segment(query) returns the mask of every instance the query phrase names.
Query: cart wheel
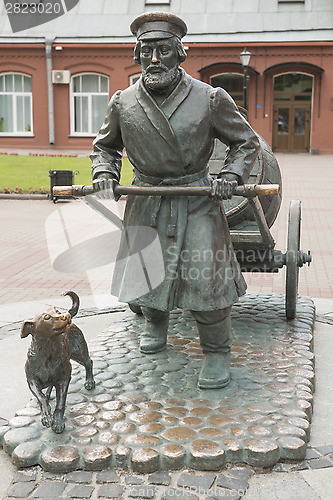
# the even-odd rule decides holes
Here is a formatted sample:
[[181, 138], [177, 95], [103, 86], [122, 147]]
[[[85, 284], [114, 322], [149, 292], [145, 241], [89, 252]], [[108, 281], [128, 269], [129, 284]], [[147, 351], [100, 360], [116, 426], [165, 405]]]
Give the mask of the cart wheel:
[[140, 306], [132, 305], [134, 304], [129, 303], [128, 305], [132, 312], [134, 312], [136, 314], [141, 315], [143, 314]]
[[287, 249], [286, 256], [286, 289], [285, 306], [287, 319], [294, 319], [296, 315], [296, 308], [298, 292], [298, 279], [299, 275], [298, 256], [300, 245], [301, 206], [301, 200], [292, 200], [290, 203], [288, 225]]

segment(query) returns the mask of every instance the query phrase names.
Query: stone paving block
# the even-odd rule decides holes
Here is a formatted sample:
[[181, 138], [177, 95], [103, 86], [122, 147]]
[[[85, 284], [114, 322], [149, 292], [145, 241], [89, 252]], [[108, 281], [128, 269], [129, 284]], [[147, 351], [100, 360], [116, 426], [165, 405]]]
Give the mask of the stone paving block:
[[310, 469], [309, 468], [308, 461], [301, 461], [303, 462], [293, 463], [277, 463], [272, 469], [273, 472], [293, 472]]
[[167, 486], [169, 485], [171, 481], [171, 477], [169, 473], [164, 471], [159, 471], [149, 476], [148, 479], [149, 484], [160, 485]]
[[220, 446], [214, 442], [210, 440], [198, 439], [193, 442], [190, 451], [191, 462], [191, 466], [195, 469], [202, 470], [217, 470], [221, 468], [224, 464], [226, 459], [226, 455], [224, 449]]
[[333, 453], [333, 444], [331, 445], [327, 445], [317, 446], [316, 449], [319, 452], [323, 455], [327, 455], [331, 453]]
[[41, 453], [45, 447], [43, 443], [34, 440], [34, 441], [23, 442], [14, 449], [12, 455], [12, 460], [14, 465], [19, 468], [27, 467], [35, 465], [39, 461], [39, 457]]
[[51, 472], [60, 472], [69, 471], [77, 469], [79, 465], [80, 457], [79, 453], [76, 447], [63, 445], [64, 446], [57, 446], [53, 448], [47, 449], [42, 453], [41, 460], [41, 464], [44, 469]]
[[217, 479], [216, 484], [216, 486], [223, 488], [232, 490], [245, 492], [248, 486], [248, 482], [235, 478], [229, 477], [225, 474], [220, 474]]
[[26, 482], [35, 481], [37, 477], [37, 471], [30, 471], [26, 472], [20, 471], [18, 472], [17, 472], [13, 479], [13, 483], [22, 482]]
[[21, 482], [13, 485], [10, 489], [8, 493], [8, 497], [11, 498], [25, 498], [29, 496], [33, 491], [35, 488], [35, 484], [30, 482]]
[[100, 445], [92, 445], [94, 444], [88, 446], [83, 450], [84, 468], [91, 470], [101, 470], [109, 467], [111, 462], [112, 454], [112, 450], [108, 446]]
[[153, 472], [159, 469], [159, 454], [157, 450], [150, 448], [142, 448], [133, 451], [131, 458], [131, 463], [133, 471], [141, 473], [148, 473]]
[[92, 472], [84, 471], [76, 471], [66, 474], [66, 475], [64, 479], [68, 482], [88, 484], [91, 483], [93, 476]]
[[85, 499], [90, 498], [94, 490], [93, 486], [84, 485], [80, 484], [81, 485], [76, 485], [74, 486], [66, 492], [67, 495], [74, 498], [81, 499]]
[[321, 454], [315, 449], [308, 448], [306, 451], [305, 458], [307, 460], [316, 459], [321, 457]]
[[52, 497], [56, 497], [60, 498], [65, 489], [67, 485], [62, 482], [56, 481], [46, 481], [48, 482], [43, 482], [37, 489], [34, 493], [33, 496], [35, 498]]
[[120, 481], [120, 478], [116, 471], [112, 470], [104, 470], [106, 471], [98, 472], [96, 476], [96, 481], [98, 484], [101, 483], [115, 483]]
[[168, 488], [162, 493], [161, 500], [171, 500], [180, 499], [197, 500], [199, 499], [198, 495], [195, 494], [190, 491], [183, 489], [172, 488]]
[[280, 446], [280, 454], [281, 458], [285, 459], [298, 460], [304, 458], [306, 451], [306, 442], [301, 439], [297, 437], [291, 436], [287, 436], [283, 437], [279, 437], [277, 440]]
[[243, 480], [248, 482], [254, 473], [250, 468], [246, 467], [237, 467], [230, 469], [228, 472], [229, 475], [237, 479]]
[[64, 481], [65, 479], [66, 474], [63, 474], [52, 472], [47, 471], [42, 469], [41, 472], [41, 481], [48, 481], [46, 480], [55, 481]]
[[308, 463], [308, 464], [311, 469], [318, 469], [330, 467], [333, 467], [333, 463], [329, 460], [326, 458], [320, 458], [318, 459], [309, 460]]
[[215, 489], [209, 492], [209, 496], [206, 497], [206, 500], [211, 500], [209, 499], [218, 500], [239, 500], [242, 498], [242, 494], [239, 494], [237, 490], [221, 489], [215, 488]]
[[123, 485], [115, 484], [105, 484], [101, 486], [100, 486], [97, 492], [97, 494], [98, 498], [102, 497], [109, 498], [123, 498], [123, 496], [125, 488]]
[[162, 467], [167, 470], [174, 470], [181, 469], [185, 464], [186, 456], [186, 452], [185, 448], [181, 445], [177, 444], [166, 444], [161, 451], [161, 459]]
[[245, 451], [246, 455], [246, 462], [254, 466], [261, 466], [268, 467], [274, 465], [278, 460], [280, 456], [280, 450], [278, 444], [272, 439], [257, 439], [245, 439], [244, 443], [246, 447]]
[[201, 490], [202, 492], [206, 492], [210, 489], [214, 482], [216, 478], [216, 474], [211, 473], [207, 473], [202, 475], [195, 475], [187, 473], [184, 473], [179, 476], [177, 483], [177, 486], [180, 487], [189, 488], [195, 490]]
[[25, 442], [34, 440], [40, 437], [40, 433], [37, 429], [30, 427], [24, 427], [20, 428], [14, 428], [6, 433], [3, 437], [3, 448], [7, 453], [11, 454], [18, 445]]
[[[309, 469], [309, 467], [308, 462], [302, 461], [295, 465], [291, 465], [290, 471], [293, 472], [305, 470]], [[332, 465], [333, 467], [333, 464]]]
[[134, 485], [136, 486], [131, 486], [128, 491], [128, 496], [131, 498], [147, 499], [151, 499], [155, 497], [156, 489], [154, 486], [148, 485]]
[[130, 485], [140, 485], [144, 483], [144, 481], [142, 477], [131, 475], [126, 475], [124, 479], [125, 480], [125, 484]]

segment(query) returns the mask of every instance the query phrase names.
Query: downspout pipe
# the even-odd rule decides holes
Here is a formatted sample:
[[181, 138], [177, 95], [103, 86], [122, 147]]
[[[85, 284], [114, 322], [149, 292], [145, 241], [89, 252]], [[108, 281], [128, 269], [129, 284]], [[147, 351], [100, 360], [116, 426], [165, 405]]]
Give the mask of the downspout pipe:
[[49, 132], [49, 143], [53, 146], [55, 142], [55, 135], [54, 112], [54, 99], [52, 77], [52, 46], [55, 38], [45, 38], [46, 63], [47, 75], [48, 100], [48, 110]]

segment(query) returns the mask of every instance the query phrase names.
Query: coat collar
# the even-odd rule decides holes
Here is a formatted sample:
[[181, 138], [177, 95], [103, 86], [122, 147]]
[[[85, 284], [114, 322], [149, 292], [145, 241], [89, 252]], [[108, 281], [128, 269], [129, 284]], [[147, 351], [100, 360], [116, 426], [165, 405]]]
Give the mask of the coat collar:
[[179, 148], [178, 142], [173, 129], [171, 126], [169, 121], [171, 117], [190, 92], [192, 87], [192, 79], [181, 68], [182, 76], [180, 82], [173, 91], [160, 106], [156, 102], [143, 85], [142, 78], [138, 81], [138, 90], [136, 94], [137, 100], [147, 117], [158, 132], [169, 144], [174, 144]]
[[166, 99], [162, 104], [161, 107], [165, 115], [169, 119], [188, 95], [192, 88], [192, 81], [191, 76], [187, 75], [183, 69], [181, 69], [182, 74], [180, 82], [174, 90]]

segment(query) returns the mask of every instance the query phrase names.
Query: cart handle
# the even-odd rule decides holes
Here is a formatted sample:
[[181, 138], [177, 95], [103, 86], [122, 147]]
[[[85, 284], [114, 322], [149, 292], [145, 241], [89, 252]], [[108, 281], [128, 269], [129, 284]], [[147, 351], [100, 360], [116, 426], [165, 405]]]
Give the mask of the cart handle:
[[[147, 186], [125, 185], [115, 185], [114, 190], [115, 194], [119, 195], [160, 196], [211, 196], [211, 186]], [[245, 184], [237, 186], [236, 187], [233, 194], [239, 196], [251, 198], [252, 197], [278, 194], [280, 190], [280, 184]], [[94, 186], [76, 185], [70, 186], [53, 186], [53, 196], [68, 196], [79, 197], [89, 195], [94, 193]]]

